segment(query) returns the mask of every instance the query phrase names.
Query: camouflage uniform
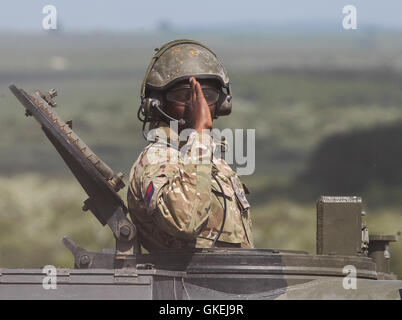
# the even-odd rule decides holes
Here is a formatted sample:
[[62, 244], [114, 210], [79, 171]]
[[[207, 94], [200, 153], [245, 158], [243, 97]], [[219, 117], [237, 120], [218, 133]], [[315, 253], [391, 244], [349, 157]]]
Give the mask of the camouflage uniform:
[[[223, 159], [218, 159], [212, 155], [216, 144], [210, 135], [193, 132], [186, 141], [180, 143], [178, 134], [163, 122], [156, 130], [155, 141], [149, 144], [141, 154], [131, 169], [129, 181], [128, 204], [130, 215], [139, 232], [141, 244], [149, 251], [166, 248], [201, 247], [211, 247], [214, 240], [221, 227], [224, 213], [224, 206], [223, 195], [219, 186], [211, 174], [213, 173], [222, 186], [226, 198], [227, 212], [223, 231], [215, 246], [230, 246], [246, 248], [253, 248], [251, 228], [250, 210], [242, 207], [241, 198], [245, 199], [244, 194], [247, 189], [236, 174]], [[180, 150], [184, 151], [185, 157], [180, 156]]]

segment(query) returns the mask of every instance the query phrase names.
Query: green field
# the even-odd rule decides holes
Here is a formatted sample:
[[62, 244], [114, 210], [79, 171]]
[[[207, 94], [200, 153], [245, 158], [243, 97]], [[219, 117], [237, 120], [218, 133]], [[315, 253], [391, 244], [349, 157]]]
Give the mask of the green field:
[[[229, 71], [234, 94], [232, 116], [216, 120], [216, 127], [256, 128], [256, 174], [244, 178], [251, 190], [250, 200], [252, 207], [255, 243], [260, 247], [315, 251], [315, 201], [320, 194], [309, 195], [301, 201], [292, 181], [307, 167], [311, 154], [320, 142], [334, 134], [389, 124], [402, 119], [402, 91], [400, 86], [402, 78], [402, 34], [360, 33], [353, 36], [332, 34], [286, 34], [224, 35], [218, 34], [172, 35], [61, 35], [57, 36], [1, 35], [0, 68], [0, 267], [36, 267], [48, 264], [72, 267], [72, 258], [60, 241], [67, 234], [83, 247], [95, 250], [113, 246], [112, 234], [100, 225], [92, 215], [81, 212], [82, 201], [87, 198], [34, 120], [25, 118], [22, 107], [6, 87], [13, 82], [27, 90], [58, 88], [58, 114], [65, 120], [73, 119], [73, 129], [95, 152], [115, 170], [127, 173], [145, 144], [136, 115], [139, 101], [139, 88], [153, 49], [165, 41], [178, 37], [191, 37], [205, 42], [217, 51]], [[395, 234], [402, 229], [402, 217], [398, 204], [376, 198], [376, 208], [365, 207], [370, 232]], [[392, 269], [402, 277], [402, 244], [392, 244]], [[362, 191], [363, 201], [370, 203], [370, 194]], [[125, 197], [125, 189], [120, 192]]]

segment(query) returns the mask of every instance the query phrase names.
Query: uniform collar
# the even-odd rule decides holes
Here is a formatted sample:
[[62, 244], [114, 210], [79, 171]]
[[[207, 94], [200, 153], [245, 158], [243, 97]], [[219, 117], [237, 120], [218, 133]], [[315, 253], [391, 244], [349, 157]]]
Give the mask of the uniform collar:
[[178, 132], [178, 128], [170, 127], [169, 124], [163, 121], [157, 121], [153, 126], [152, 132], [150, 136], [150, 141], [157, 142], [165, 143], [174, 147], [180, 146], [179, 136]]
[[[173, 147], [177, 147], [181, 148], [187, 141], [180, 141], [180, 137], [178, 131], [178, 127], [175, 128], [174, 126], [170, 127], [169, 124], [163, 121], [158, 121], [160, 122], [155, 123], [153, 127], [153, 133], [151, 136], [151, 141], [156, 142], [164, 143], [168, 145]], [[212, 146], [214, 151], [216, 147], [221, 147], [223, 144], [227, 149], [227, 143], [225, 142], [217, 141], [214, 136], [213, 139]]]

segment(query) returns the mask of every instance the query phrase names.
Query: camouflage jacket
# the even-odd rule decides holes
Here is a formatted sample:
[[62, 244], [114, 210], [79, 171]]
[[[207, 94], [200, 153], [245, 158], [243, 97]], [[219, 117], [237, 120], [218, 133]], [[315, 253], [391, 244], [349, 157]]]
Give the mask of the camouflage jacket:
[[[224, 227], [216, 246], [231, 246], [247, 248], [253, 248], [251, 229], [250, 211], [244, 203], [248, 204], [244, 194], [247, 189], [236, 174], [223, 159], [218, 159], [212, 155], [216, 145], [211, 135], [193, 132], [185, 142], [179, 143], [178, 134], [163, 123], [155, 131], [155, 140], [146, 147], [132, 167], [129, 178], [128, 205], [130, 216], [137, 227], [142, 245], [149, 251], [167, 248], [200, 247], [211, 247], [214, 240], [222, 225], [224, 213], [224, 205], [223, 196], [225, 196], [227, 209]], [[219, 186], [215, 179], [219, 181], [225, 195], [223, 195]]]

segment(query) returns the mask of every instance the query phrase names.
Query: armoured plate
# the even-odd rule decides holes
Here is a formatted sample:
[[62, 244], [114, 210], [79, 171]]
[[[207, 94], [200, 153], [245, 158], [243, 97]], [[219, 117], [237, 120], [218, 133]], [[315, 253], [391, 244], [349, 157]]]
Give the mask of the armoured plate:
[[[0, 279], [0, 299], [211, 299], [400, 299], [399, 292], [402, 287], [402, 281], [378, 281], [375, 266], [371, 259], [364, 257], [314, 256], [302, 252], [265, 249], [203, 249], [177, 253], [166, 251], [157, 254], [137, 256], [137, 268], [123, 269], [57, 269], [57, 289], [44, 289], [42, 283], [46, 276], [40, 269], [2, 269]], [[343, 286], [343, 267], [349, 263], [357, 267], [357, 290], [346, 290]]]

